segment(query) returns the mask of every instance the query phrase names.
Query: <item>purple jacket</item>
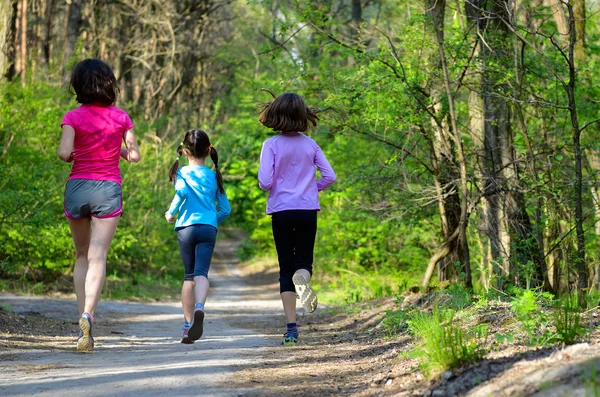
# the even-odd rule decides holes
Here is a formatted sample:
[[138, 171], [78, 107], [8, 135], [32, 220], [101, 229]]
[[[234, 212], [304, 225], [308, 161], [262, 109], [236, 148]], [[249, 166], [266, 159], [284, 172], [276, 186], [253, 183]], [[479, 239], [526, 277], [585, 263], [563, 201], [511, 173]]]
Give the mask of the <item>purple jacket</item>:
[[[332, 185], [336, 179], [335, 173], [322, 151], [315, 141], [300, 132], [280, 134], [272, 137], [265, 141], [262, 148], [258, 178], [260, 188], [266, 191], [270, 191], [267, 201], [267, 214], [287, 210], [305, 209], [310, 210], [320, 210], [318, 192]], [[315, 165], [319, 170], [322, 177], [317, 181]]]

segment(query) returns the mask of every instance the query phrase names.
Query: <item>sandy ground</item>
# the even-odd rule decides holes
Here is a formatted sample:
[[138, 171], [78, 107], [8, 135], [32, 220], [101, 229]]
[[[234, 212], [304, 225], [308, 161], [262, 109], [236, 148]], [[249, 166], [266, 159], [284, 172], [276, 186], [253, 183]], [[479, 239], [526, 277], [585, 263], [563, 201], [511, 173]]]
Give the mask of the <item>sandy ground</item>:
[[18, 335], [0, 334], [0, 396], [64, 396], [78, 394], [88, 396], [233, 396], [244, 395], [249, 390], [244, 386], [228, 384], [229, 377], [243, 367], [256, 365], [261, 362], [263, 348], [279, 343], [279, 336], [262, 334], [231, 326], [231, 321], [251, 317], [273, 316], [280, 311], [280, 303], [272, 290], [266, 296], [260, 287], [251, 287], [244, 284], [235, 266], [233, 241], [219, 242], [211, 271], [212, 290], [208, 300], [204, 336], [194, 345], [180, 344], [182, 313], [179, 302], [135, 303], [104, 301], [100, 303], [96, 315], [96, 347], [94, 353], [84, 354], [75, 352], [75, 339], [78, 331], [76, 302], [69, 300], [10, 296], [0, 296], [0, 305], [8, 306], [34, 323], [41, 313], [48, 318], [56, 320], [58, 335], [46, 335], [42, 332], [24, 331]]

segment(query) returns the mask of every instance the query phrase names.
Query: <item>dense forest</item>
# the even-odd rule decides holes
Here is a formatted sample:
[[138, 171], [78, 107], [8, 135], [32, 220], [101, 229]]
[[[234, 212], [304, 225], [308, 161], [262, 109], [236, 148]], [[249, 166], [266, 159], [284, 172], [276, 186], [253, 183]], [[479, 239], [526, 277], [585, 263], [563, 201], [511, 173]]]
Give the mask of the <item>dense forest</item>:
[[186, 129], [201, 128], [208, 132], [223, 159], [221, 167], [232, 209], [227, 226], [245, 229], [248, 237], [240, 256], [274, 255], [269, 218], [265, 213], [266, 197], [256, 183], [261, 142], [273, 134], [257, 121], [257, 105], [284, 91], [296, 91], [319, 112], [319, 126], [308, 134], [322, 147], [339, 177], [332, 190], [322, 195], [316, 262], [322, 290], [339, 290], [348, 301], [392, 294], [410, 287], [460, 283], [481, 293], [520, 288], [537, 288], [557, 294], [600, 286], [600, 58], [600, 4], [591, 0], [251, 0], [2, 0], [0, 8], [0, 289], [24, 288], [43, 293], [73, 268], [73, 247], [62, 209], [62, 195], [70, 167], [56, 157], [62, 115], [77, 105], [67, 86], [72, 65], [85, 58], [97, 57], [111, 64], [121, 88], [117, 105], [131, 113], [142, 154], [140, 164], [122, 164], [125, 212], [108, 256], [109, 285], [166, 285], [182, 276], [175, 234], [162, 217], [174, 192], [166, 174]]

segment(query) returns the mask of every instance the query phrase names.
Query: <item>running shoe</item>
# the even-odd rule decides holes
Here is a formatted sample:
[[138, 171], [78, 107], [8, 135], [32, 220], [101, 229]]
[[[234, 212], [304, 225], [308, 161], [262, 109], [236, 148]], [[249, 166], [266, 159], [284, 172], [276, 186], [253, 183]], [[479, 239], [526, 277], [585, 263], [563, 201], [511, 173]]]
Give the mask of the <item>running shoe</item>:
[[281, 343], [282, 346], [293, 346], [297, 345], [298, 341], [298, 334], [296, 333], [292, 333], [286, 332], [283, 339]]
[[203, 332], [203, 322], [205, 314], [203, 310], [199, 308], [195, 308], [194, 315], [192, 320], [191, 325], [188, 331], [188, 335], [191, 341], [196, 341], [202, 336]]
[[315, 311], [318, 304], [318, 300], [316, 295], [314, 291], [308, 284], [305, 278], [300, 274], [294, 274], [292, 280], [296, 290], [296, 292], [300, 299], [300, 303], [307, 313], [311, 313]]
[[186, 344], [192, 344], [195, 342], [189, 337], [188, 332], [189, 334], [189, 328], [183, 328], [182, 331], [182, 336], [181, 343]]
[[80, 331], [79, 336], [77, 343], [77, 348], [78, 352], [92, 352], [94, 345], [94, 340], [92, 335], [92, 331], [93, 317], [88, 313], [84, 313], [80, 319], [79, 322]]

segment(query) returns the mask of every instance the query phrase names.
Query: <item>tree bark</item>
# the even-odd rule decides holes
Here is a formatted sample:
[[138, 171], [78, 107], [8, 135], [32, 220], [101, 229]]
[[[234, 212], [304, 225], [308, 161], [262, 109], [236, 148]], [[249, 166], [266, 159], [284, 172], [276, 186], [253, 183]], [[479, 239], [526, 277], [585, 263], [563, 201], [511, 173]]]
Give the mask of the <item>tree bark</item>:
[[586, 22], [586, 11], [585, 0], [573, 0], [573, 15], [575, 30], [575, 40], [574, 57], [577, 62], [585, 61], [585, 56], [586, 36], [585, 32]]
[[362, 21], [362, 9], [361, 0], [352, 0], [352, 18], [351, 31], [351, 35], [356, 41], [358, 38], [360, 25]]
[[[543, 256], [540, 256], [539, 245], [536, 241], [530, 219], [526, 209], [526, 201], [522, 193], [517, 156], [514, 149], [511, 107], [508, 98], [511, 93], [507, 84], [500, 82], [505, 70], [511, 68], [511, 42], [506, 23], [514, 22], [515, 15], [511, 15], [512, 6], [508, 0], [474, 1], [468, 0], [465, 5], [470, 19], [478, 28], [481, 77], [480, 91], [482, 95], [483, 115], [477, 117], [483, 121], [483, 131], [473, 131], [473, 134], [480, 133], [482, 137], [474, 142], [483, 141], [483, 148], [479, 150], [479, 163], [484, 180], [479, 186], [483, 192], [484, 230], [490, 240], [492, 259], [500, 262], [501, 274], [517, 284], [522, 284], [524, 280], [540, 286], [544, 279], [543, 268]], [[472, 116], [478, 110], [475, 106], [471, 111]], [[518, 79], [518, 63], [515, 63], [516, 73]], [[489, 68], [488, 65], [496, 65], [497, 69]], [[471, 102], [474, 106], [476, 101], [472, 98]]]
[[575, 54], [577, 46], [576, 21], [576, 15], [573, 7], [570, 2], [567, 6], [570, 31], [568, 53], [569, 79], [565, 87], [567, 93], [572, 132], [575, 167], [575, 183], [574, 187], [575, 215], [577, 243], [576, 258], [575, 262], [578, 278], [577, 286], [581, 295], [588, 286], [588, 275], [585, 257], [585, 235], [583, 227], [583, 177], [582, 164], [583, 160], [580, 141], [582, 132], [579, 123], [577, 105], [575, 97], [576, 78]]
[[80, 33], [82, 18], [82, 6], [83, 0], [71, 0], [68, 10], [66, 33], [63, 49], [64, 56], [63, 61], [64, 68], [63, 69], [63, 83], [67, 84], [70, 78], [70, 73], [67, 68], [70, 62], [69, 62], [74, 53], [76, 43]]
[[[434, 261], [438, 263], [438, 275], [442, 280], [450, 278], [456, 282], [460, 273], [464, 272], [466, 287], [472, 287], [469, 249], [466, 231], [468, 218], [467, 209], [468, 192], [466, 168], [466, 163], [454, 108], [454, 101], [444, 47], [444, 20], [446, 5], [445, 0], [425, 0], [426, 13], [430, 16], [432, 23], [432, 32], [438, 48], [437, 53], [436, 67], [443, 75], [441, 88], [433, 82], [431, 92], [435, 104], [434, 109], [436, 117], [434, 129], [434, 155], [437, 161], [436, 184], [438, 191], [438, 196], [443, 237], [445, 241], [442, 249], [431, 258], [430, 265]], [[448, 115], [450, 126], [445, 122], [446, 116], [442, 114], [440, 104], [444, 95], [448, 104]], [[424, 281], [424, 286], [429, 282], [430, 273], [428, 268]], [[457, 269], [456, 262], [461, 263]]]
[[14, 67], [15, 57], [15, 47], [14, 43], [16, 26], [15, 26], [17, 10], [17, 0], [11, 0], [9, 1], [0, 1], [0, 83], [10, 78], [10, 70]]
[[40, 58], [42, 63], [46, 68], [49, 63], [51, 54], [50, 50], [52, 34], [52, 28], [55, 15], [54, 15], [56, 0], [47, 0], [44, 7], [42, 16], [41, 27], [41, 35], [39, 45]]

